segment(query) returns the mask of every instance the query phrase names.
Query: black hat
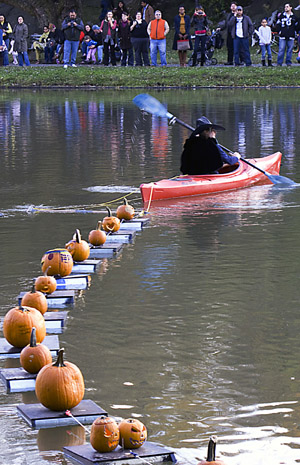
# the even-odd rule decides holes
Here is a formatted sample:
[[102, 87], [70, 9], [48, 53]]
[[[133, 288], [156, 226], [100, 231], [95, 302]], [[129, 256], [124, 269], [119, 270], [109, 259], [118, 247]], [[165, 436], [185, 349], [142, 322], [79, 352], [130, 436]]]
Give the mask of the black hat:
[[197, 119], [197, 126], [195, 130], [193, 132], [191, 136], [191, 137], [201, 133], [203, 131], [207, 129], [224, 130], [226, 129], [222, 126], [212, 123], [209, 119], [204, 116], [203, 116]]

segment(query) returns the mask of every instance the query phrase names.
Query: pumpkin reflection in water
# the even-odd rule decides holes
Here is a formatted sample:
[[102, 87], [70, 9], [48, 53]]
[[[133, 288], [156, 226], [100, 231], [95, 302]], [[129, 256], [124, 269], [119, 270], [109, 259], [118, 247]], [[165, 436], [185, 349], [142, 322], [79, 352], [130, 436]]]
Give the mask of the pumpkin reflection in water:
[[53, 428], [39, 429], [38, 432], [37, 442], [39, 450], [44, 459], [51, 460], [57, 463], [58, 458], [56, 453], [55, 455], [49, 451], [62, 451], [64, 447], [76, 446], [81, 445], [85, 443], [85, 430], [81, 426], [73, 425], [75, 426], [59, 427]]
[[120, 437], [120, 445], [125, 449], [135, 449], [141, 447], [147, 439], [147, 429], [143, 423], [136, 419], [128, 418], [130, 419], [123, 419], [119, 425]]
[[119, 439], [120, 435], [118, 426], [114, 419], [107, 417], [102, 416], [96, 419], [92, 424], [90, 440], [92, 447], [99, 452], [109, 452], [113, 451], [117, 447], [119, 443]]

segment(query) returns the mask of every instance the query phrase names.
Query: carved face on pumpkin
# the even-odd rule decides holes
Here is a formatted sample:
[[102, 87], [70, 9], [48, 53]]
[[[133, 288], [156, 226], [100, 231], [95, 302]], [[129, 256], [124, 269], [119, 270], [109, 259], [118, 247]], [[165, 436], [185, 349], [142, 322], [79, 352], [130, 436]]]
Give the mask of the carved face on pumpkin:
[[90, 440], [92, 447], [99, 452], [109, 452], [115, 450], [119, 443], [119, 435], [120, 437], [118, 426], [114, 419], [107, 417], [98, 417], [94, 422], [92, 426]]
[[120, 437], [120, 445], [125, 449], [135, 449], [141, 447], [147, 439], [147, 430], [144, 424], [138, 420], [129, 418], [121, 421], [119, 425]]

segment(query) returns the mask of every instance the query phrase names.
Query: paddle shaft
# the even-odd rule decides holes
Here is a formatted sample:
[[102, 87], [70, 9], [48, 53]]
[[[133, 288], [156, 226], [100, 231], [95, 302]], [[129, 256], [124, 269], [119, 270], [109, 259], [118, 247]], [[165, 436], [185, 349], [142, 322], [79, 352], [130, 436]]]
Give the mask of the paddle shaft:
[[[170, 121], [171, 125], [174, 122], [176, 122], [181, 125], [192, 131], [193, 131], [196, 129], [179, 119], [173, 115]], [[253, 164], [247, 160], [241, 157], [240, 159], [247, 164], [252, 167], [256, 169], [261, 172], [267, 176], [268, 176], [268, 173], [262, 169]], [[220, 144], [218, 144], [221, 148], [231, 154], [233, 154], [233, 152], [231, 150]]]

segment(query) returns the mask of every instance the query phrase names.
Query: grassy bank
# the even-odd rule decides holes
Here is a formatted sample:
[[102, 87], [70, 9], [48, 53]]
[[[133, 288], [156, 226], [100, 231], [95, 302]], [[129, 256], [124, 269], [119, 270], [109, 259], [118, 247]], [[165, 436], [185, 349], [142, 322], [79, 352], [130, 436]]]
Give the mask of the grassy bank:
[[262, 86], [266, 87], [279, 86], [300, 86], [300, 67], [295, 66], [289, 67], [275, 67], [271, 68], [253, 67], [241, 67], [237, 68], [225, 67], [183, 68], [176, 67], [158, 68], [105, 68], [101, 66], [86, 66], [64, 69], [60, 66], [29, 67], [25, 68], [16, 67], [0, 68], [0, 86], [8, 88], [19, 87], [79, 87], [83, 86], [112, 87], [118, 88], [123, 87], [149, 88], [158, 87], [181, 87], [192, 88], [197, 87], [248, 86], [253, 87]]

